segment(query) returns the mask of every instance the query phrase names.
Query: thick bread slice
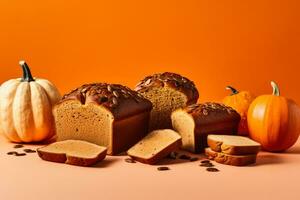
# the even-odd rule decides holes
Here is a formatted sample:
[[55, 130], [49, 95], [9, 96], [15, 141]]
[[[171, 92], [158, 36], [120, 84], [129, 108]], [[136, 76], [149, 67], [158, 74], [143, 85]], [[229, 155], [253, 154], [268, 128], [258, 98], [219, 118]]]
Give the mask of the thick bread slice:
[[46, 146], [37, 149], [38, 155], [44, 160], [55, 162], [64, 163], [73, 165], [84, 166], [90, 166], [102, 160], [106, 157], [107, 149], [106, 147], [99, 146], [95, 144], [84, 141], [78, 140], [66, 140], [64, 141], [56, 142]]
[[256, 162], [256, 154], [240, 155], [230, 155], [219, 152], [216, 152], [210, 149], [211, 148], [207, 148], [205, 149], [205, 153], [208, 157], [208, 158], [222, 164], [237, 166], [243, 166], [253, 164]]
[[133, 159], [143, 163], [150, 164], [154, 164], [171, 153], [171, 152], [176, 150], [179, 149], [182, 144], [181, 141], [181, 136], [176, 132], [170, 129], [164, 129], [162, 130], [157, 130], [153, 131], [150, 133], [139, 142], [127, 151], [128, 155], [133, 158]]
[[220, 135], [208, 135], [207, 141], [208, 145], [213, 151], [220, 152], [227, 154], [234, 155], [257, 154], [259, 152], [260, 148], [260, 144], [246, 137], [240, 136]]

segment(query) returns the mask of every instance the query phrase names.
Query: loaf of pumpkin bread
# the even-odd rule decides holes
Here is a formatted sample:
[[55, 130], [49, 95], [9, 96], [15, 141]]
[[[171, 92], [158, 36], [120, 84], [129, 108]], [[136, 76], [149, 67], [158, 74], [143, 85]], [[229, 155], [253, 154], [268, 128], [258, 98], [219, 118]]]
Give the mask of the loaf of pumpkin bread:
[[197, 102], [199, 95], [194, 83], [188, 79], [178, 74], [167, 72], [148, 76], [138, 83], [135, 90], [145, 97], [151, 101], [153, 105], [153, 109], [151, 112], [151, 116], [150, 121], [149, 130], [161, 129], [165, 129], [172, 128], [171, 119], [171, 112], [178, 108], [181, 108], [186, 106]]
[[190, 105], [184, 108], [177, 109], [173, 112], [171, 117], [174, 130], [175, 130], [181, 134], [183, 144], [182, 148], [191, 152], [198, 153], [203, 152], [205, 147], [207, 147], [207, 135], [212, 134], [216, 134], [233, 135], [237, 133], [237, 130], [240, 119], [240, 115], [236, 111], [230, 107], [217, 103], [213, 103], [209, 102], [207, 103]]
[[111, 155], [115, 155], [127, 150], [141, 139], [147, 134], [150, 114], [152, 107], [151, 102], [136, 92], [125, 86], [116, 84], [98, 83], [93, 84], [87, 84], [80, 87], [65, 95], [59, 103], [54, 107], [53, 112], [55, 120], [57, 137], [59, 141], [68, 139], [83, 140], [108, 148], [107, 153]]

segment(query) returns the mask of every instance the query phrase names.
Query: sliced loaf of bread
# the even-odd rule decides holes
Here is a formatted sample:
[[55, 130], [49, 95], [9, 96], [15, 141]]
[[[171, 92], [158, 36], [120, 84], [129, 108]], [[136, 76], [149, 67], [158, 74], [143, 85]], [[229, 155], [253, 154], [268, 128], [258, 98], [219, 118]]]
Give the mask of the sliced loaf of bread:
[[126, 151], [145, 136], [148, 132], [148, 128], [150, 113], [153, 104], [148, 100], [142, 97], [141, 95], [125, 86], [117, 84], [99, 83], [91, 83], [82, 85], [64, 96], [60, 102], [54, 106], [53, 111], [55, 122], [56, 132], [58, 141], [69, 140], [82, 140], [93, 143], [98, 145], [107, 147], [107, 154], [112, 155], [116, 155]]
[[240, 155], [233, 155], [225, 154], [221, 152], [217, 152], [210, 149], [211, 148], [207, 148], [205, 149], [205, 153], [211, 161], [212, 160], [213, 160], [219, 163], [228, 165], [239, 166], [244, 166], [248, 165], [253, 164], [256, 162], [256, 154]]
[[56, 142], [46, 146], [42, 147], [37, 150], [38, 154], [43, 160], [68, 164], [80, 166], [90, 166], [102, 160], [106, 157], [107, 149], [106, 147], [99, 146], [95, 144], [84, 141], [78, 140], [66, 140], [64, 141]]
[[227, 154], [234, 155], [257, 154], [259, 152], [260, 148], [260, 144], [246, 137], [241, 136], [223, 135], [208, 135], [207, 140], [208, 145], [213, 151], [220, 152]]
[[199, 95], [198, 91], [195, 85], [192, 81], [187, 78], [175, 73], [165, 72], [151, 75], [146, 77], [137, 84], [135, 90], [147, 99], [151, 101], [153, 106], [150, 117], [149, 127], [149, 131], [160, 129], [168, 129], [172, 128], [171, 118], [171, 114], [175, 109], [184, 107], [197, 102]]
[[127, 151], [127, 154], [135, 160], [136, 160], [143, 163], [150, 164], [154, 164], [161, 160], [163, 158], [170, 154], [171, 152], [176, 150], [180, 148], [181, 144], [181, 136], [176, 132], [170, 129], [165, 129], [161, 130], [157, 130], [153, 131], [150, 133], [139, 142]]

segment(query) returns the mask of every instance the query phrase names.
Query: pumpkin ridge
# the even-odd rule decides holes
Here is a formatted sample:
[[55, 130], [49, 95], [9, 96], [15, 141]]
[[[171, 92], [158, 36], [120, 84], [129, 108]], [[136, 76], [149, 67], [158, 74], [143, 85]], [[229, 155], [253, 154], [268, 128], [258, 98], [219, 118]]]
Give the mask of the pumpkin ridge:
[[[288, 104], [285, 98], [279, 97], [280, 103], [280, 110], [281, 114], [280, 115], [280, 119], [278, 137], [278, 150], [281, 151], [288, 145], [282, 142], [281, 141], [286, 137], [285, 135], [290, 131], [285, 128], [288, 127], [289, 129], [289, 109]], [[283, 111], [285, 111], [284, 114], [283, 116]], [[286, 130], [288, 131], [285, 131]]]
[[35, 82], [39, 84], [44, 90], [45, 91], [52, 106], [54, 106], [61, 98], [61, 96], [59, 92], [51, 82], [45, 79], [35, 79]]
[[[267, 146], [269, 145], [268, 142], [270, 140], [265, 139], [269, 136], [267, 135], [261, 134], [264, 132], [268, 132], [270, 131], [268, 126], [264, 126], [264, 124], [268, 124], [269, 122], [269, 118], [267, 117], [262, 116], [262, 119], [259, 125], [259, 126], [263, 128], [261, 129], [266, 129], [262, 131], [261, 132], [259, 135], [259, 141], [265, 145], [263, 146]], [[261, 99], [262, 103], [261, 101], [262, 106], [264, 106], [263, 111], [264, 109], [265, 114], [263, 115], [269, 116], [265, 113], [270, 113], [270, 109], [269, 108], [270, 102], [268, 101], [269, 97], [266, 95], [265, 95], [261, 97], [262, 101]]]
[[[300, 131], [300, 121], [299, 123], [300, 115], [300, 109], [294, 101], [290, 99], [287, 100], [288, 106], [289, 107], [288, 110], [289, 110], [288, 117], [288, 130], [286, 130], [290, 133], [294, 133], [293, 134], [289, 134], [288, 137], [289, 141], [291, 141], [290, 144], [293, 145], [298, 140]], [[295, 110], [294, 112], [290, 112], [293, 110]]]
[[278, 133], [278, 130], [280, 130], [280, 121], [281, 121], [280, 117], [281, 117], [279, 113], [280, 113], [280, 103], [278, 98], [274, 98], [274, 96], [268, 95], [267, 102], [267, 106], [266, 104], [267, 110], [266, 114], [267, 121], [264, 126], [267, 128], [267, 132], [265, 133], [271, 133], [266, 135], [267, 139], [267, 143], [266, 147], [269, 148], [274, 145], [270, 145], [275, 143], [273, 142], [275, 141], [276, 143], [276, 137], [277, 139], [278, 135], [274, 135], [274, 133]]
[[[17, 133], [17, 131], [15, 127], [10, 125], [13, 124], [13, 118], [12, 120], [13, 112], [11, 107], [13, 104], [13, 100], [15, 98], [17, 87], [19, 86], [20, 82], [19, 82], [14, 79], [12, 79], [2, 84], [0, 89], [0, 104], [6, 99], [7, 99], [10, 100], [12, 99], [12, 100], [9, 105], [5, 105], [5, 109], [3, 111], [2, 104], [0, 108], [1, 110], [0, 115], [4, 113], [6, 114], [5, 118], [4, 120], [1, 116], [1, 122], [0, 122], [2, 127], [1, 128], [2, 132], [5, 136], [7, 138], [11, 141], [16, 142], [21, 142], [21, 140]], [[3, 120], [5, 123], [7, 120], [11, 120], [11, 123], [9, 123], [3, 124]], [[6, 128], [4, 130], [3, 127], [5, 124]], [[6, 95], [10, 94], [13, 96], [8, 96]], [[3, 95], [1, 93], [4, 92], [6, 93]], [[14, 129], [8, 131], [7, 129]], [[10, 84], [15, 84], [11, 86]], [[12, 87], [12, 91], [10, 91], [11, 89]], [[9, 93], [7, 91], [8, 89]], [[4, 97], [5, 99], [3, 99], [2, 99]], [[8, 112], [9, 114], [6, 113]]]
[[12, 108], [13, 112], [13, 123], [16, 130], [20, 139], [25, 142], [29, 142], [32, 140], [31, 133], [32, 131], [33, 133], [32, 126], [32, 113], [30, 109], [32, 105], [31, 104], [31, 97], [27, 94], [30, 94], [31, 90], [28, 82], [21, 82], [18, 87], [15, 96]]
[[[30, 84], [31, 92], [31, 101], [32, 109], [31, 107], [34, 126], [34, 129], [32, 137], [33, 142], [34, 141], [38, 141], [42, 140], [46, 138], [51, 128], [51, 120], [49, 116], [47, 114], [52, 110], [48, 108], [52, 105], [51, 104], [45, 90], [44, 90], [42, 86], [35, 82], [31, 82]], [[39, 106], [37, 110], [36, 106]]]

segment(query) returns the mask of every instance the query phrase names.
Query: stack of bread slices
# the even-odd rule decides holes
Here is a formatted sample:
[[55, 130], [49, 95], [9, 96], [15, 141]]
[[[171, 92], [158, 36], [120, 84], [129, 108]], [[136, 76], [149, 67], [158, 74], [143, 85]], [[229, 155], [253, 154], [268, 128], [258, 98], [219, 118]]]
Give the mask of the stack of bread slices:
[[246, 137], [241, 136], [221, 135], [208, 135], [207, 142], [209, 147], [205, 149], [205, 153], [208, 157], [210, 159], [223, 164], [238, 166], [243, 166], [253, 164], [256, 162], [257, 153], [259, 152], [260, 148], [260, 144]]

